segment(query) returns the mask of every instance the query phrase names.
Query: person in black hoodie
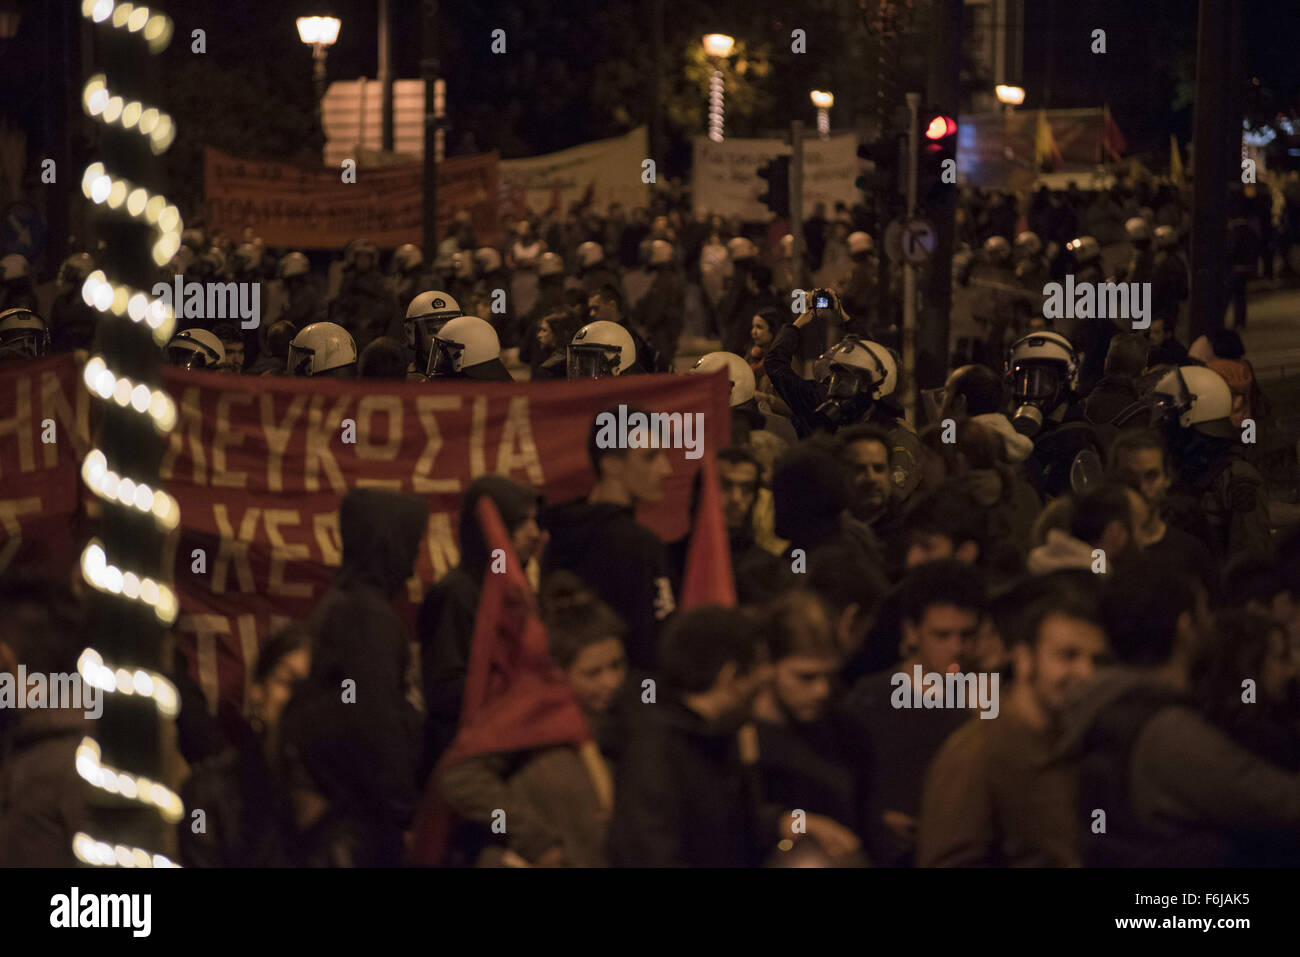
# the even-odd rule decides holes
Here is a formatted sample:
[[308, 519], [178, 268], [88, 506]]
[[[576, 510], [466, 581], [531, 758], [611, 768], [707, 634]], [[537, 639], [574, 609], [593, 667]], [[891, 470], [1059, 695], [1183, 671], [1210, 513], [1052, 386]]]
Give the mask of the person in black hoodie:
[[419, 721], [405, 694], [409, 654], [409, 631], [392, 604], [411, 575], [427, 523], [427, 504], [422, 497], [380, 489], [358, 488], [347, 492], [340, 506], [339, 521], [343, 550], [341, 565], [334, 582], [315, 607], [307, 625], [313, 637], [310, 678], [290, 703], [283, 722], [296, 825], [306, 836], [297, 853], [304, 862], [348, 866], [386, 866], [401, 861], [402, 833], [409, 823], [416, 801], [415, 760]]
[[[626, 621], [628, 629], [625, 643], [630, 666], [640, 669], [654, 669], [657, 658], [655, 640], [659, 625], [676, 609], [668, 553], [662, 541], [649, 529], [637, 523], [635, 515], [637, 503], [662, 501], [665, 480], [672, 470], [663, 448], [603, 448], [601, 423], [605, 415], [619, 416], [617, 407], [595, 417], [588, 438], [588, 455], [596, 481], [587, 498], [556, 505], [544, 511], [542, 524], [551, 537], [543, 556], [542, 577], [559, 568], [574, 572]], [[642, 410], [627, 408], [628, 419]]]
[[471, 645], [483, 578], [489, 566], [489, 551], [477, 517], [477, 502], [486, 495], [496, 506], [523, 567], [533, 557], [542, 541], [536, 520], [541, 496], [535, 491], [498, 476], [482, 476], [468, 486], [462, 502], [459, 524], [460, 562], [426, 592], [417, 618], [417, 635], [421, 650], [421, 675], [427, 715], [421, 777], [425, 776], [454, 738], [460, 716]]

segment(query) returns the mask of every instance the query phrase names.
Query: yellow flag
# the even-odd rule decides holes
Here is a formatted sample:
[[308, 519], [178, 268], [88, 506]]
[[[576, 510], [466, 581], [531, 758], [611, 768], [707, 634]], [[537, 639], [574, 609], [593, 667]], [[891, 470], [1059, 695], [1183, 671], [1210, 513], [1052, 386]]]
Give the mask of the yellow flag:
[[1063, 165], [1062, 157], [1056, 145], [1047, 119], [1045, 110], [1039, 109], [1038, 114], [1035, 141], [1035, 165], [1039, 170], [1043, 169], [1045, 164], [1050, 161], [1054, 170], [1059, 170]]
[[1184, 168], [1177, 139], [1175, 135], [1171, 133], [1170, 140], [1171, 146], [1170, 169], [1170, 178], [1173, 183], [1181, 186], [1184, 181]]

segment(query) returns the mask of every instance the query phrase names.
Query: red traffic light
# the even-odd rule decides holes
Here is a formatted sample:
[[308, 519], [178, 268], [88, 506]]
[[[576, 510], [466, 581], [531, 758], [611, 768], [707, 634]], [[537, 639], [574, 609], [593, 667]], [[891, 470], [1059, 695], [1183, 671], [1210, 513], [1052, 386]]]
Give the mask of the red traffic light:
[[937, 115], [930, 120], [925, 131], [926, 138], [932, 140], [938, 140], [955, 133], [957, 129], [957, 123], [949, 116]]

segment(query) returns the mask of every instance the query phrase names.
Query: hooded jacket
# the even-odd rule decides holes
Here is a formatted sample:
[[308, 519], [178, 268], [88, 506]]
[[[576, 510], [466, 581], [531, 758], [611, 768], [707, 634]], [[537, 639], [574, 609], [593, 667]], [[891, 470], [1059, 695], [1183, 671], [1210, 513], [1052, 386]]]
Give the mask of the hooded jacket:
[[1001, 439], [1007, 460], [1014, 465], [1024, 462], [1032, 453], [1034, 448], [1032, 440], [1018, 432], [1004, 414], [995, 412], [972, 416], [971, 421], [990, 429]]
[[1031, 574], [1042, 575], [1057, 571], [1072, 569], [1091, 569], [1093, 562], [1093, 548], [1085, 542], [1079, 540], [1059, 529], [1052, 529], [1047, 532], [1044, 544], [1031, 550], [1028, 556], [1026, 568]]
[[[415, 749], [418, 721], [406, 698], [405, 678], [409, 659], [409, 629], [391, 604], [411, 574], [427, 522], [427, 505], [421, 497], [386, 490], [361, 488], [347, 492], [339, 510], [343, 555], [337, 578], [313, 611], [309, 622], [313, 638], [312, 667], [307, 685], [285, 710], [285, 736], [291, 758], [304, 770], [335, 816], [359, 823], [369, 834], [360, 842], [375, 857], [368, 864], [399, 860], [401, 834], [415, 805]], [[350, 687], [355, 700], [343, 700]]]
[[[1113, 751], [1110, 767], [1126, 770], [1127, 781], [1119, 782], [1118, 806], [1108, 809], [1108, 835], [1094, 835], [1084, 826], [1084, 864], [1114, 853], [1121, 836], [1129, 838], [1126, 859], [1115, 863], [1163, 866], [1219, 866], [1234, 863], [1233, 832], [1295, 837], [1300, 830], [1300, 775], [1288, 773], [1240, 747], [1178, 697], [1135, 669], [1115, 667], [1103, 669], [1067, 704], [1059, 753], [1068, 760], [1081, 761], [1082, 808], [1087, 814], [1092, 806], [1086, 799], [1089, 787], [1105, 789], [1108, 765], [1096, 759]], [[1143, 712], [1133, 719], [1115, 720], [1123, 710]]]
[[459, 534], [460, 562], [426, 592], [417, 618], [417, 635], [421, 650], [421, 675], [427, 715], [426, 744], [422, 770], [428, 770], [453, 739], [461, 711], [471, 643], [483, 579], [491, 556], [476, 515], [476, 503], [485, 495], [492, 499], [508, 531], [513, 532], [539, 505], [538, 493], [499, 476], [482, 476], [467, 487], [460, 514]]
[[627, 626], [625, 644], [630, 667], [654, 670], [658, 658], [656, 643], [659, 626], [676, 607], [667, 548], [653, 532], [636, 522], [634, 506], [578, 500], [546, 509], [542, 522], [551, 537], [543, 559], [543, 577], [560, 568], [575, 573], [622, 617]]

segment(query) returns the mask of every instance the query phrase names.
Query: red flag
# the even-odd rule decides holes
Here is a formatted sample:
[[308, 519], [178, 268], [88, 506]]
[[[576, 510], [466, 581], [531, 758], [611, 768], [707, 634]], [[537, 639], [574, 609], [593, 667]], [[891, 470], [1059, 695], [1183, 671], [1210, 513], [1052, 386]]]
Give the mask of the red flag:
[[1126, 142], [1118, 126], [1114, 122], [1107, 106], [1104, 106], [1103, 148], [1113, 160], [1119, 161], [1126, 148]]
[[696, 606], [709, 604], [733, 607], [737, 604], [731, 561], [727, 527], [713, 458], [706, 454], [701, 465], [701, 492], [687, 553], [682, 590], [681, 607], [688, 610]]
[[[452, 816], [437, 794], [437, 781], [444, 768], [474, 755], [518, 751], [563, 744], [581, 745], [591, 738], [586, 720], [563, 675], [550, 658], [546, 631], [538, 615], [535, 598], [494, 503], [485, 495], [477, 504], [478, 517], [492, 558], [484, 578], [471, 648], [458, 733], [431, 776], [413, 827], [415, 834], [412, 856], [416, 864], [435, 865], [441, 862], [451, 828]], [[494, 572], [504, 561], [504, 572]]]

